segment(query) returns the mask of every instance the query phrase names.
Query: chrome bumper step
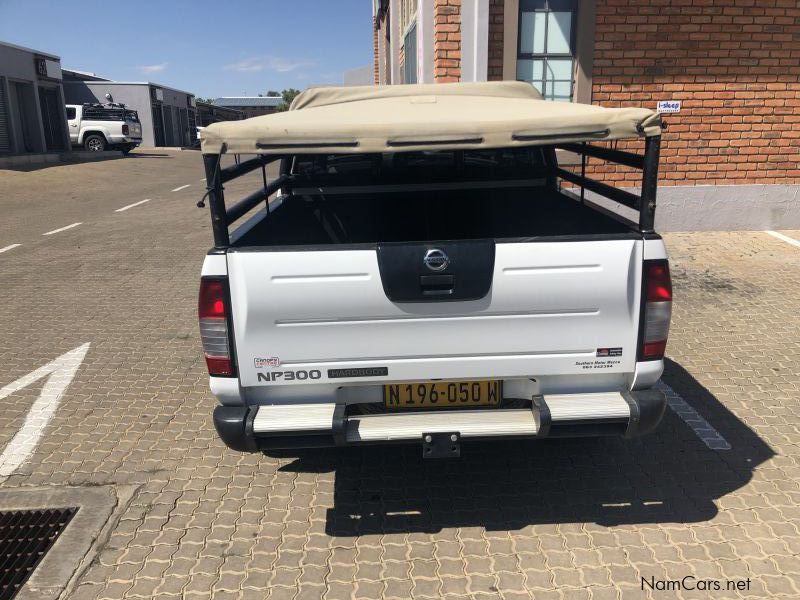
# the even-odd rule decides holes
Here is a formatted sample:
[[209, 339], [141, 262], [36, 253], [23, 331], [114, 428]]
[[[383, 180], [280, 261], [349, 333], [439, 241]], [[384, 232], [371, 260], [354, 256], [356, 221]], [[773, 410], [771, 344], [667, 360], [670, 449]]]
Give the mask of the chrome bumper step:
[[459, 411], [451, 409], [447, 411], [359, 415], [348, 418], [346, 428], [346, 441], [350, 443], [422, 439], [423, 433], [458, 432], [463, 439], [480, 437], [515, 436], [536, 436], [538, 427], [533, 411], [529, 409], [499, 410], [471, 410]]
[[[608, 432], [631, 435], [638, 427], [641, 415], [635, 395], [659, 393], [653, 389], [642, 392], [616, 392], [546, 395], [533, 397], [531, 408], [517, 409], [479, 409], [381, 413], [375, 414], [348, 414], [346, 403], [329, 403], [264, 405], [244, 409], [248, 411], [247, 434], [261, 442], [273, 438], [301, 437], [320, 445], [325, 445], [320, 437], [326, 437], [331, 445], [338, 445], [421, 440], [423, 434], [458, 433], [461, 439], [537, 437], [583, 435], [581, 428], [591, 435], [598, 435], [602, 427], [614, 426]], [[658, 404], [662, 399], [647, 399], [648, 404]]]

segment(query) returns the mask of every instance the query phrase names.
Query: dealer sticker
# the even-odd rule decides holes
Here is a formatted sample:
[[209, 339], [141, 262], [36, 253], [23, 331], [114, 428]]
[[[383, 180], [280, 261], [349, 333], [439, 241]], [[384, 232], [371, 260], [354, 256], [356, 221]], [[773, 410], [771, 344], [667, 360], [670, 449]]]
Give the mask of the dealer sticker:
[[597, 348], [596, 353], [596, 357], [617, 357], [622, 356], [622, 347], [616, 347], [614, 348]]
[[267, 358], [254, 358], [254, 362], [255, 368], [263, 368], [268, 367], [272, 368], [279, 367], [281, 363], [279, 357], [271, 357]]

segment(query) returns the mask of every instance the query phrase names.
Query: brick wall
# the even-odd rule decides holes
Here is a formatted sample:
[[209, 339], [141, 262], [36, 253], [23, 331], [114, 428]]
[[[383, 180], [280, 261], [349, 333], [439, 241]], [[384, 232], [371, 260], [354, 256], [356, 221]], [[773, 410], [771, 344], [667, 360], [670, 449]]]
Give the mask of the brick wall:
[[491, 81], [503, 80], [504, 31], [504, 0], [489, 0], [488, 51], [488, 65], [487, 78]]
[[434, 0], [434, 78], [435, 82], [456, 82], [461, 80], [461, 0]]
[[378, 17], [373, 17], [373, 81], [376, 85], [380, 83], [380, 61], [379, 45], [380, 37]]
[[[596, 34], [592, 88], [592, 102], [606, 106], [642, 105], [653, 108], [658, 100], [682, 100], [681, 113], [664, 117], [669, 126], [662, 140], [661, 185], [704, 184], [800, 184], [800, 2], [792, 0], [597, 0]], [[607, 181], [638, 183], [640, 175], [620, 167], [614, 168], [597, 165], [590, 169]]]

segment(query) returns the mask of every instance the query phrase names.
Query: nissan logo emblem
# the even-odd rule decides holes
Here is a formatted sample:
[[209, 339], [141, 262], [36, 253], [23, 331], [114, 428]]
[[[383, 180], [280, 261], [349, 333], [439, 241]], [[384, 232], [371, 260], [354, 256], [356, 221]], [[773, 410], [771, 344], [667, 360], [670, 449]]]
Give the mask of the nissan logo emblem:
[[427, 250], [423, 260], [424, 263], [427, 268], [433, 271], [444, 271], [449, 265], [450, 261], [448, 255], [442, 250], [437, 248], [433, 248]]

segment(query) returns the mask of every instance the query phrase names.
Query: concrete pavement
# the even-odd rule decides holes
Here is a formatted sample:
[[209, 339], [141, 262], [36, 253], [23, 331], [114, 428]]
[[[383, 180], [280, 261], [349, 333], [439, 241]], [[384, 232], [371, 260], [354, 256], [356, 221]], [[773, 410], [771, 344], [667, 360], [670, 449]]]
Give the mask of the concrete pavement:
[[[466, 446], [461, 461], [425, 462], [416, 446], [308, 452], [296, 459], [229, 452], [217, 439], [209, 416], [216, 402], [208, 391], [196, 323], [196, 297], [201, 261], [212, 241], [208, 211], [195, 208], [204, 186], [199, 152], [154, 153], [123, 160], [55, 167], [27, 173], [0, 172], [1, 247], [21, 243], [0, 255], [0, 388], [87, 342], [89, 348], [32, 454], [1, 485], [5, 497], [25, 488], [106, 486], [133, 491], [95, 557], [76, 581], [72, 598], [458, 598], [720, 598], [800, 597], [800, 474], [797, 417], [800, 407], [800, 249], [763, 232], [668, 234], [675, 290], [675, 310], [664, 382], [731, 445], [729, 451], [710, 448], [679, 413], [669, 410], [659, 430], [644, 439], [557, 440]], [[42, 389], [43, 379], [0, 399], [0, 446], [8, 447]], [[647, 582], [718, 580], [723, 590], [653, 591]], [[41, 234], [78, 222], [82, 225], [47, 236]]]

